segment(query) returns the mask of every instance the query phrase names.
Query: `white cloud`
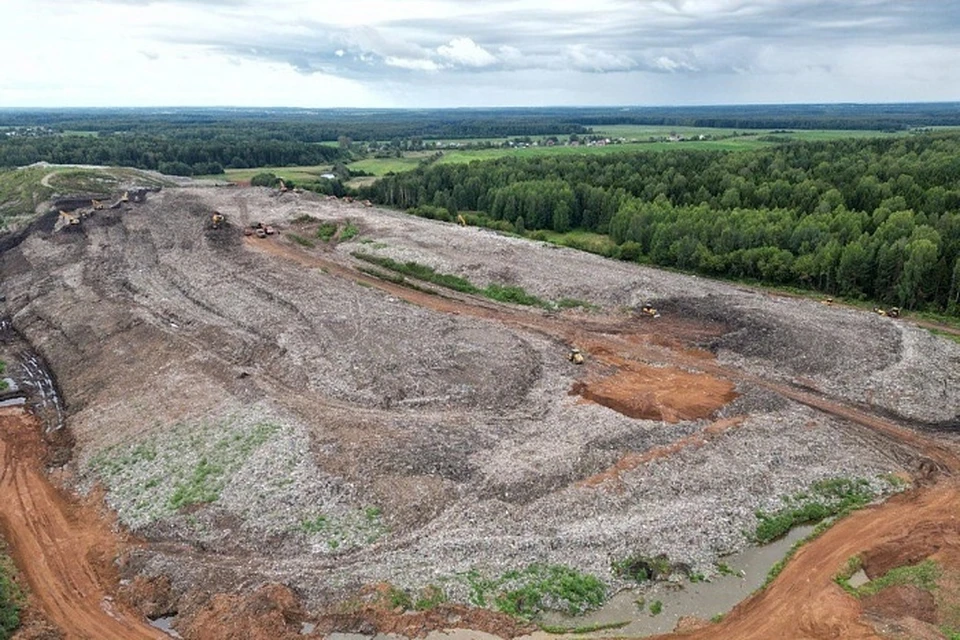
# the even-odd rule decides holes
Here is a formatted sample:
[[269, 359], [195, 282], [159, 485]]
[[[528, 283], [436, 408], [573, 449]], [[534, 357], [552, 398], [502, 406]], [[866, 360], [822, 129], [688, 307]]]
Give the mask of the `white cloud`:
[[409, 70], [433, 72], [437, 71], [441, 68], [434, 61], [427, 59], [419, 59], [396, 57], [391, 56], [384, 59], [385, 64], [389, 66]]
[[636, 67], [636, 63], [627, 56], [591, 48], [585, 45], [578, 44], [566, 48], [566, 58], [574, 68], [584, 71], [598, 72], [623, 71]]
[[447, 45], [443, 45], [437, 48], [437, 52], [443, 57], [456, 64], [478, 68], [492, 65], [497, 62], [497, 58], [475, 43], [472, 39], [464, 37], [452, 39]]
[[893, 0], [591, 0], [590, 4], [541, 0], [359, 0], [336, 3], [299, 0], [0, 0], [4, 26], [0, 57], [13, 63], [0, 66], [0, 106], [180, 105], [209, 104], [319, 106], [443, 106], [538, 104], [605, 104], [958, 100], [960, 91], [960, 2], [905, 2]]

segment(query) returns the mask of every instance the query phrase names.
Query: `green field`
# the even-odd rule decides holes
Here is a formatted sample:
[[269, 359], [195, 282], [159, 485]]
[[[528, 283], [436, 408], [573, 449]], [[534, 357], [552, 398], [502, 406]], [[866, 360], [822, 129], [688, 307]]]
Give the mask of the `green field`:
[[241, 169], [226, 169], [224, 174], [203, 176], [194, 176], [199, 179], [226, 180], [240, 182], [247, 182], [254, 176], [261, 173], [272, 173], [281, 178], [295, 182], [314, 182], [320, 179], [321, 174], [332, 172], [332, 165], [316, 165], [310, 166], [268, 167]]
[[[528, 157], [570, 155], [586, 155], [688, 149], [701, 149], [731, 151], [752, 150], [771, 146], [777, 143], [759, 139], [774, 134], [779, 139], [818, 141], [846, 138], [868, 138], [907, 135], [907, 132], [890, 133], [872, 130], [792, 130], [775, 134], [770, 130], [738, 130], [727, 128], [683, 127], [637, 125], [612, 125], [594, 128], [594, 135], [603, 135], [612, 138], [624, 138], [632, 142], [602, 146], [544, 146], [520, 148], [504, 147], [477, 149], [442, 149], [444, 155], [436, 162], [446, 164], [471, 162], [477, 160], [490, 160], [505, 157]], [[350, 163], [351, 170], [369, 173], [377, 177], [414, 170], [424, 158], [434, 155], [435, 150], [407, 151], [401, 158], [367, 158]], [[267, 171], [294, 182], [312, 182], [332, 169], [328, 164], [310, 167], [287, 167], [244, 169], [228, 169], [222, 176], [204, 176], [205, 178], [247, 181], [256, 174]], [[488, 142], [501, 143], [509, 138], [442, 140], [446, 145], [457, 141], [462, 144]], [[674, 133], [686, 139], [674, 142], [664, 139]], [[371, 182], [369, 178], [350, 181], [352, 185]], [[699, 140], [700, 134], [711, 139]]]

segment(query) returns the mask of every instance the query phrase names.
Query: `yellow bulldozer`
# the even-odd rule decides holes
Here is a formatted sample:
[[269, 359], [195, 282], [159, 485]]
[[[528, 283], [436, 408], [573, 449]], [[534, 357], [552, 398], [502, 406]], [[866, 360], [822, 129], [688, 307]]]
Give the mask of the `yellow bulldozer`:
[[80, 218], [72, 214], [60, 209], [59, 214], [64, 221], [65, 225], [74, 226], [78, 225], [82, 222]]
[[892, 307], [888, 309], [878, 308], [880, 307], [874, 307], [874, 312], [883, 317], [899, 318], [901, 311], [899, 307]]
[[568, 360], [572, 363], [576, 365], [580, 365], [584, 364], [584, 356], [578, 348], [573, 348], [568, 355]]
[[660, 316], [659, 311], [650, 304], [645, 304], [640, 308], [640, 313], [642, 316], [654, 318], [659, 318]]

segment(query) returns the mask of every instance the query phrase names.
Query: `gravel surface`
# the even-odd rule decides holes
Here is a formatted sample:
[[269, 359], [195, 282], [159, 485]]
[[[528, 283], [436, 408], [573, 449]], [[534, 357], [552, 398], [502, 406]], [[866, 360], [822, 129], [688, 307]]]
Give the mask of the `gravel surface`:
[[[960, 346], [898, 321], [862, 312], [633, 265], [475, 229], [417, 219], [393, 212], [262, 189], [168, 189], [141, 204], [87, 219], [80, 232], [37, 233], [0, 257], [9, 316], [52, 366], [65, 397], [76, 444], [74, 465], [85, 487], [102, 480], [123, 524], [158, 544], [134, 552], [130, 570], [172, 576], [175, 587], [229, 588], [267, 577], [292, 585], [313, 606], [373, 580], [414, 587], [475, 568], [491, 576], [535, 562], [559, 563], [594, 573], [615, 585], [609, 562], [633, 554], [666, 554], [671, 560], [708, 573], [719, 556], [743, 547], [758, 508], [775, 509], [783, 496], [805, 490], [813, 481], [836, 476], [873, 478], [901, 470], [904, 462], [864, 429], [780, 397], [760, 384], [738, 381], [739, 398], [719, 411], [715, 419], [745, 417], [740, 424], [699, 442], [711, 420], [669, 423], [634, 419], [569, 394], [576, 379], [602, 373], [596, 364], [577, 369], [565, 361], [568, 344], [547, 329], [534, 331], [470, 315], [437, 312], [332, 273], [246, 247], [239, 227], [261, 220], [281, 227], [284, 236], [254, 242], [289, 243], [289, 232], [308, 237], [310, 225], [291, 223], [300, 216], [355, 224], [361, 232], [351, 241], [318, 245], [305, 254], [350, 266], [355, 250], [425, 264], [478, 284], [513, 284], [545, 299], [577, 298], [599, 306], [599, 311], [543, 315], [582, 327], [597, 319], [631, 326], [631, 310], [648, 301], [658, 306], [663, 340], [674, 339], [675, 320], [722, 327], [697, 345], [715, 352], [717, 365], [761, 379], [788, 383], [915, 422], [945, 423], [960, 416]], [[628, 455], [671, 446], [671, 453], [624, 470], [616, 483], [589, 488], [580, 484]], [[205, 228], [213, 210], [225, 212], [230, 227], [218, 233]], [[453, 596], [465, 598], [463, 581], [444, 582]], [[194, 488], [204, 497], [196, 504], [182, 503]]]

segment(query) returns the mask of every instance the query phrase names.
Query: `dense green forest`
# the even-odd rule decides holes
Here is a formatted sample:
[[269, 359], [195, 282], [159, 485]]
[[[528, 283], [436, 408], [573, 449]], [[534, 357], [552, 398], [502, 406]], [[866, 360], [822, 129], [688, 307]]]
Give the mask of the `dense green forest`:
[[436, 164], [386, 178], [367, 188], [364, 195], [384, 204], [406, 208], [422, 207], [421, 212], [442, 217], [461, 211], [477, 211], [512, 229], [565, 231], [576, 228], [608, 234], [616, 244], [615, 257], [719, 275], [815, 289], [830, 294], [871, 299], [912, 309], [927, 309], [960, 315], [960, 135], [923, 134], [895, 139], [851, 139], [828, 142], [792, 143], [766, 150], [735, 152], [682, 150], [674, 152], [503, 159], [459, 165]]
[[178, 175], [218, 174], [227, 168], [330, 164], [350, 159], [351, 142], [394, 142], [398, 149], [404, 141], [501, 137], [591, 135], [593, 127], [622, 124], [769, 129], [785, 128], [802, 129], [827, 128], [901, 130], [919, 126], [960, 125], [960, 111], [954, 103], [883, 105], [815, 105], [691, 107], [451, 109], [398, 110], [185, 108], [177, 109], [0, 109], [0, 167], [24, 166], [39, 161], [70, 164], [99, 164], [128, 166]]
[[195, 131], [188, 135], [178, 132], [166, 135], [139, 133], [123, 133], [95, 136], [12, 136], [0, 139], [0, 167], [22, 166], [42, 161], [60, 164], [87, 164], [125, 166], [159, 171], [172, 175], [201, 175], [222, 173], [225, 167], [236, 168], [294, 165], [313, 165], [334, 162], [343, 156], [343, 151], [336, 147], [302, 142], [287, 134], [269, 131], [239, 133], [228, 129], [205, 133]]

